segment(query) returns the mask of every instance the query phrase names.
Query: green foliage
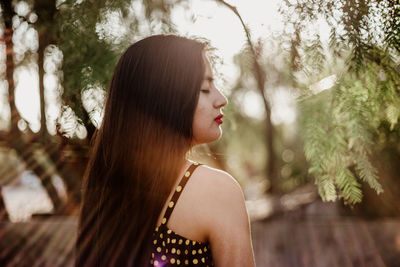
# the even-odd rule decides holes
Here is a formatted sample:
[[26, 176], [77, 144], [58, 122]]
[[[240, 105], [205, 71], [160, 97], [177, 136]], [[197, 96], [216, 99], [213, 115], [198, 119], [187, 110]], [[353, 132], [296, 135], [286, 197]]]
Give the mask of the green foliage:
[[[182, 1], [156, 1], [122, 0], [112, 1], [102, 0], [98, 1], [86, 0], [78, 2], [74, 0], [67, 0], [58, 7], [59, 12], [55, 26], [58, 30], [58, 44], [64, 55], [62, 68], [63, 74], [63, 92], [62, 99], [65, 104], [70, 107], [82, 123], [87, 127], [91, 122], [87, 120], [87, 113], [82, 104], [82, 91], [90, 88], [97, 87], [106, 90], [108, 86], [117, 61], [123, 50], [133, 42], [147, 34], [152, 33], [154, 25], [161, 25], [159, 31], [164, 32], [175, 31], [170, 19], [170, 13], [173, 6]], [[110, 24], [110, 13], [122, 23], [119, 27], [127, 30], [120, 34], [113, 33], [111, 29], [101, 30], [103, 23]], [[139, 6], [143, 6], [144, 14], [138, 12]], [[148, 26], [149, 32], [145, 32], [143, 25]]]
[[386, 36], [385, 40], [390, 44], [400, 53], [400, 31], [399, 33], [400, 25], [400, 0], [392, 0], [390, 1], [380, 1], [378, 7], [382, 11], [382, 15], [384, 20], [384, 31]]
[[302, 134], [305, 144], [305, 155], [311, 166], [309, 171], [316, 175], [320, 196], [325, 200], [335, 200], [337, 196], [342, 197], [349, 203], [361, 202], [360, 184], [355, 180], [355, 176], [365, 182], [379, 194], [383, 191], [378, 181], [377, 172], [367, 156], [371, 153], [371, 148], [375, 144], [379, 125], [386, 120], [391, 124], [391, 130], [396, 126], [399, 112], [399, 106], [394, 104], [400, 100], [399, 96], [392, 95], [394, 87], [387, 91], [388, 84], [386, 80], [382, 81], [376, 73], [382, 71], [382, 67], [372, 64], [370, 69], [365, 69], [361, 77], [351, 72], [345, 73], [334, 87], [328, 91], [324, 91], [316, 95], [312, 95], [303, 99], [300, 104]]
[[[305, 155], [310, 164], [309, 172], [315, 176], [319, 194], [324, 201], [333, 201], [343, 198], [344, 202], [352, 205], [362, 201], [361, 182], [366, 183], [379, 194], [383, 192], [378, 173], [370, 159], [375, 147], [382, 141], [378, 137], [385, 128], [380, 126], [388, 123], [392, 132], [399, 135], [400, 97], [399, 91], [400, 85], [399, 17], [400, 3], [393, 4], [389, 1], [372, 2], [343, 0], [335, 3], [341, 14], [340, 19], [335, 18], [332, 6], [328, 7], [327, 1], [321, 0], [310, 6], [305, 1], [297, 1], [296, 10], [309, 22], [316, 18], [316, 13], [320, 13], [336, 28], [340, 28], [340, 35], [337, 30], [332, 30], [328, 47], [324, 48], [318, 39], [303, 45], [305, 54], [302, 58], [302, 71], [309, 80], [299, 85], [304, 89], [299, 104], [301, 133], [304, 141]], [[335, 75], [337, 79], [333, 87], [325, 91], [321, 84], [314, 84], [320, 79], [321, 74]], [[341, 65], [337, 59], [342, 59], [345, 65]], [[332, 23], [335, 19], [337, 24]], [[388, 13], [391, 17], [387, 18]]]
[[309, 77], [314, 76], [312, 77], [318, 76], [323, 71], [326, 58], [320, 38], [321, 37], [317, 34], [315, 39], [311, 41], [309, 45], [306, 45], [305, 50], [304, 48], [303, 67], [303, 72]]

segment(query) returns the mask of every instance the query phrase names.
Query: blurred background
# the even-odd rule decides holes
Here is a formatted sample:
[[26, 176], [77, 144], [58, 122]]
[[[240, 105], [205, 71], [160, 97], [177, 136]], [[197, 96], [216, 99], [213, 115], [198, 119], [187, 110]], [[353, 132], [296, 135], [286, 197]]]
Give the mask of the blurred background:
[[257, 266], [400, 266], [400, 0], [312, 0], [113, 0], [1, 0], [0, 41], [0, 266], [73, 266], [77, 221], [81, 198], [81, 182], [88, 158], [91, 137], [101, 123], [105, 94], [118, 58], [129, 45], [151, 34], [170, 33], [209, 40], [213, 48], [210, 52], [218, 87], [228, 98], [229, 104], [224, 110], [223, 136], [219, 141], [197, 147], [189, 154], [190, 158], [230, 172], [242, 186], [252, 225], [253, 243]]

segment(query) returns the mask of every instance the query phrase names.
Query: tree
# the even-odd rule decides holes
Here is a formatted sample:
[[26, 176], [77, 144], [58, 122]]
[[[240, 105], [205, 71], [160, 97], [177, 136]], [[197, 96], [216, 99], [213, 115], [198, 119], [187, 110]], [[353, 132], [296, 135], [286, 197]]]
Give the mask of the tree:
[[[74, 207], [80, 201], [80, 183], [86, 163], [89, 142], [96, 128], [91, 119], [90, 112], [83, 107], [82, 92], [95, 86], [101, 90], [106, 89], [119, 53], [135, 40], [145, 33], [139, 31], [140, 25], [146, 24], [150, 25], [152, 21], [162, 25], [161, 31], [173, 30], [173, 26], [169, 18], [171, 8], [180, 1], [161, 2], [157, 1], [130, 1], [126, 0], [112, 1], [92, 1], [88, 0], [79, 2], [68, 0], [56, 7], [56, 1], [34, 0], [24, 2], [30, 6], [30, 14], [36, 15], [37, 21], [29, 23], [34, 27], [38, 34], [38, 62], [41, 114], [41, 130], [37, 135], [28, 129], [20, 132], [16, 124], [21, 119], [14, 103], [14, 82], [13, 78], [14, 66], [12, 44], [12, 17], [15, 16], [14, 8], [20, 1], [13, 2], [5, 0], [1, 2], [2, 6], [2, 13], [6, 26], [5, 37], [7, 48], [7, 77], [9, 85], [9, 100], [11, 112], [11, 131], [5, 134], [1, 133], [8, 145], [16, 151], [29, 168], [40, 178], [43, 185], [46, 189], [55, 207], [55, 213], [64, 212], [65, 208], [56, 191], [51, 181], [53, 175], [58, 174], [62, 177], [67, 187], [70, 203]], [[44, 85], [44, 65], [46, 49], [51, 45], [60, 48], [63, 54], [62, 75], [60, 74], [64, 91], [62, 98], [63, 112], [62, 116], [69, 112], [70, 119], [75, 122], [71, 130], [59, 117], [57, 128], [57, 134], [53, 136], [48, 135], [46, 128]], [[108, 19], [111, 11], [120, 14], [127, 32], [119, 42], [101, 35], [99, 31], [99, 25]], [[77, 124], [85, 128], [88, 134], [85, 140], [77, 139], [74, 133]], [[139, 20], [132, 6], [133, 2], [143, 6], [145, 11], [144, 20]], [[2, 177], [2, 182], [7, 181], [8, 177]], [[18, 19], [26, 20], [26, 17]]]
[[[324, 201], [332, 201], [343, 198], [345, 203], [354, 204], [362, 201], [361, 181], [366, 183], [378, 193], [384, 192], [378, 180], [378, 173], [369, 156], [379, 142], [379, 136], [385, 136], [385, 132], [390, 131], [399, 136], [400, 96], [399, 40], [400, 8], [399, 1], [384, 0], [380, 1], [344, 0], [334, 2], [321, 0], [311, 2], [300, 0], [296, 1], [287, 1], [282, 11], [289, 18], [296, 17], [300, 19], [290, 22], [303, 31], [306, 24], [314, 23], [319, 18], [324, 18], [331, 27], [330, 46], [324, 47], [318, 35], [311, 41], [303, 41], [296, 46], [303, 54], [296, 56], [302, 65], [297, 73], [298, 81], [303, 93], [301, 100], [301, 117], [302, 133], [305, 144], [305, 154], [310, 164], [309, 172], [315, 175], [319, 193]], [[325, 76], [336, 77], [336, 82], [331, 89], [324, 91], [320, 83], [315, 83]]]
[[270, 103], [267, 97], [265, 85], [266, 81], [266, 74], [264, 69], [260, 63], [260, 51], [262, 51], [262, 44], [259, 42], [257, 47], [253, 42], [251, 38], [250, 31], [244, 22], [237, 8], [226, 2], [222, 0], [217, 0], [217, 2], [227, 7], [237, 16], [241, 23], [246, 36], [247, 43], [248, 47], [248, 51], [252, 60], [253, 69], [252, 67], [255, 82], [256, 80], [257, 90], [262, 97], [264, 106], [266, 113], [265, 125], [266, 139], [266, 149], [268, 153], [268, 160], [266, 164], [267, 176], [271, 183], [270, 190], [271, 193], [279, 193], [279, 177], [276, 171], [277, 167], [276, 153], [274, 148], [274, 144], [275, 130], [271, 121], [271, 110]]
[[12, 18], [15, 14], [13, 10], [11, 5], [11, 1], [5, 0], [0, 1], [3, 12], [3, 18], [5, 26], [4, 37], [3, 36], [6, 46], [6, 74], [8, 86], [9, 103], [10, 107], [11, 121], [11, 132], [14, 132], [18, 130], [17, 123], [21, 118], [15, 104], [15, 96], [14, 92], [15, 88], [14, 85], [13, 72], [14, 74], [13, 47], [12, 39], [13, 33], [12, 22]]
[[45, 50], [48, 45], [55, 42], [55, 36], [54, 29], [51, 25], [54, 23], [56, 12], [56, 1], [40, 0], [34, 0], [34, 10], [37, 14], [38, 18], [37, 22], [35, 23], [38, 34], [38, 39], [39, 43], [38, 50], [38, 59], [39, 81], [40, 103], [40, 107], [41, 121], [40, 119], [41, 126], [39, 135], [44, 138], [47, 133], [45, 108], [46, 106], [45, 102], [44, 89], [44, 73], [45, 75], [44, 66]]
[[[175, 30], [170, 18], [170, 12], [175, 5], [186, 2], [182, 0], [168, 1], [129, 1], [125, 0], [111, 1], [84, 1], [78, 4], [74, 1], [66, 0], [59, 8], [60, 12], [56, 26], [59, 30], [59, 46], [64, 55], [62, 69], [64, 78], [62, 84], [64, 89], [62, 97], [63, 103], [71, 108], [78, 119], [85, 127], [88, 133], [88, 141], [92, 137], [95, 127], [91, 119], [91, 111], [84, 108], [82, 102], [82, 93], [86, 90], [95, 88], [106, 91], [119, 54], [129, 45], [141, 37], [154, 32], [154, 25], [162, 25], [157, 31], [164, 32], [174, 32]], [[118, 37], [100, 29], [99, 23], [105, 23], [112, 15], [117, 17], [123, 22], [119, 27], [127, 29], [124, 35]], [[144, 6], [144, 14], [139, 14], [132, 4], [139, 3]], [[149, 32], [141, 32], [140, 27], [148, 23]], [[139, 20], [139, 15], [144, 15], [144, 20]]]

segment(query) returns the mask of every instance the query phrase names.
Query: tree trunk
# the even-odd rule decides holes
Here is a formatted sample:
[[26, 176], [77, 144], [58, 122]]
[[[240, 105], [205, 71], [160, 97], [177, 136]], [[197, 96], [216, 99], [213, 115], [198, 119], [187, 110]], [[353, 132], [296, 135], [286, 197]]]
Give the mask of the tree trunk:
[[246, 34], [247, 42], [250, 48], [253, 58], [254, 77], [255, 77], [257, 84], [257, 88], [262, 97], [266, 113], [266, 118], [265, 122], [266, 130], [266, 149], [268, 154], [268, 158], [266, 163], [267, 167], [267, 173], [266, 173], [271, 185], [269, 191], [272, 193], [280, 193], [279, 182], [279, 177], [276, 171], [277, 164], [274, 146], [275, 131], [271, 121], [271, 111], [270, 104], [266, 96], [265, 91], [265, 72], [259, 62], [259, 56], [253, 43], [250, 36], [250, 32], [243, 20], [237, 9], [237, 8], [222, 0], [215, 0], [224, 5], [230, 9], [239, 19]]
[[88, 141], [90, 143], [96, 130], [96, 128], [92, 122], [90, 118], [89, 114], [83, 106], [82, 108], [83, 118], [84, 124], [86, 128], [87, 132], [87, 136], [86, 138]]
[[5, 221], [9, 219], [8, 213], [6, 209], [5, 204], [3, 198], [1, 185], [0, 187], [0, 221]]
[[45, 107], [44, 84], [44, 59], [45, 55], [44, 52], [47, 46], [53, 42], [54, 38], [54, 34], [52, 30], [52, 25], [54, 22], [54, 18], [56, 11], [56, 5], [55, 1], [41, 0], [36, 0], [34, 3], [34, 9], [38, 16], [37, 27], [39, 43], [38, 52], [39, 85], [40, 101], [41, 126], [39, 136], [44, 140], [48, 133], [47, 131]]
[[43, 40], [43, 36], [39, 35], [39, 41], [38, 58], [39, 80], [39, 84], [40, 106], [40, 126], [41, 124], [39, 135], [42, 139], [44, 139], [47, 133], [47, 129], [45, 112], [45, 108], [44, 87], [44, 69], [43, 65], [44, 61], [44, 50], [47, 45]]
[[[5, 0], [0, 0], [1, 8], [3, 12], [3, 17], [5, 25], [4, 36], [4, 40], [6, 47], [6, 76], [8, 84], [8, 88], [10, 112], [10, 135], [18, 134], [18, 121], [20, 120], [20, 116], [16, 107], [15, 102], [14, 90], [15, 90], [13, 75], [14, 71], [14, 67], [13, 54], [14, 56], [12, 38], [13, 34], [12, 23], [12, 19], [14, 12], [12, 8], [11, 1]], [[0, 186], [0, 220], [8, 220], [8, 213], [5, 206]]]
[[11, 1], [6, 0], [2, 0], [1, 5], [3, 12], [4, 23], [5, 23], [4, 39], [6, 47], [6, 74], [8, 85], [9, 102], [10, 110], [10, 119], [11, 123], [10, 132], [14, 134], [19, 132], [17, 126], [18, 122], [21, 118], [15, 104], [15, 93], [14, 95], [15, 88], [13, 76], [14, 71], [14, 67], [13, 54], [14, 56], [12, 38], [13, 34], [12, 23], [12, 19], [14, 12], [12, 8]]

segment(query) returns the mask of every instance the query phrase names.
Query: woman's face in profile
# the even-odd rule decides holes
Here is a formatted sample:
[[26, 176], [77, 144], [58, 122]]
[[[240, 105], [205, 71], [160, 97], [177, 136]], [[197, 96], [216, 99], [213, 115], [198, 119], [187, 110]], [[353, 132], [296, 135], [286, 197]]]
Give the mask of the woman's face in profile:
[[222, 135], [222, 130], [220, 126], [222, 122], [221, 116], [223, 107], [227, 104], [227, 99], [215, 86], [213, 80], [213, 74], [210, 63], [204, 52], [203, 53], [203, 58], [205, 65], [205, 72], [203, 81], [200, 90], [198, 103], [195, 111], [193, 123], [193, 129], [194, 145], [211, 142], [216, 140]]

